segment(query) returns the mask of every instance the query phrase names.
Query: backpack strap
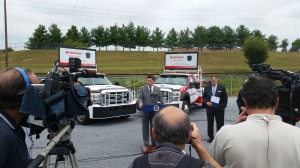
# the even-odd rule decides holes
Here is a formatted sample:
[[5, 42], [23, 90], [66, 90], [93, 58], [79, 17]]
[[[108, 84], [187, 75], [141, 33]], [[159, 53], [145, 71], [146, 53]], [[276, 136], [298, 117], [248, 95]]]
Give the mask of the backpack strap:
[[187, 155], [183, 157], [180, 161], [176, 167], [177, 168], [201, 168], [204, 164], [205, 162], [204, 161], [200, 159], [196, 159]]
[[148, 159], [148, 154], [146, 154], [142, 156], [137, 158], [133, 161], [133, 165], [132, 168], [150, 168], [150, 165]]

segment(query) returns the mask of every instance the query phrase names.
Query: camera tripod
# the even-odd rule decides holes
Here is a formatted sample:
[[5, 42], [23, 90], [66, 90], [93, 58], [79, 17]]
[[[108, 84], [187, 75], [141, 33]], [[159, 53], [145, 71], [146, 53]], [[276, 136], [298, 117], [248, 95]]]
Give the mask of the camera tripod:
[[55, 167], [57, 167], [59, 161], [65, 161], [65, 167], [67, 167], [67, 161], [69, 157], [71, 164], [73, 168], [77, 168], [78, 166], [77, 161], [75, 155], [75, 149], [72, 142], [70, 140], [66, 141], [61, 141], [61, 138], [63, 138], [67, 132], [71, 129], [71, 124], [67, 124], [56, 136], [51, 139], [48, 145], [32, 162], [28, 167], [29, 168], [37, 168], [44, 160], [43, 167], [45, 168], [49, 168], [50, 166], [50, 157], [51, 155], [55, 155], [57, 156], [55, 164]]
[[72, 142], [70, 141], [66, 141], [64, 142], [60, 142], [56, 145], [53, 148], [48, 154], [45, 160], [44, 159], [43, 167], [45, 168], [49, 168], [50, 166], [50, 156], [52, 155], [56, 155], [55, 168], [59, 167], [58, 166], [58, 162], [60, 161], [64, 161], [64, 167], [67, 167], [68, 157], [73, 168], [77, 168], [78, 166], [77, 161], [75, 155], [75, 148]]

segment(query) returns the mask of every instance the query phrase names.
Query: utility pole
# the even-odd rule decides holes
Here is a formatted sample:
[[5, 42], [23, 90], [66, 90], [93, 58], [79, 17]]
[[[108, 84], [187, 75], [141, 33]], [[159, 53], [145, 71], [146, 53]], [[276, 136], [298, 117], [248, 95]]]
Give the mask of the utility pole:
[[4, 0], [4, 14], [5, 20], [4, 18], [5, 22], [5, 66], [7, 69], [8, 65], [8, 44], [7, 29], [7, 21], [6, 6], [6, 0]]

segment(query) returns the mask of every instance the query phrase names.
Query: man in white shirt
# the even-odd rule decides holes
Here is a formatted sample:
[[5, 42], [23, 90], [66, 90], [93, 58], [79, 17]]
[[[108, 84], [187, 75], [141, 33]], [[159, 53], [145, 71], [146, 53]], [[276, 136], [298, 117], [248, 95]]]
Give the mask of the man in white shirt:
[[295, 168], [300, 168], [300, 128], [287, 124], [282, 121], [280, 116], [275, 115], [275, 109], [279, 102], [276, 84], [271, 79], [252, 77], [244, 85], [242, 91], [242, 96], [245, 102], [246, 109], [241, 113], [237, 119], [237, 125], [227, 125], [222, 127], [216, 135], [212, 143], [209, 151], [213, 158], [222, 166], [226, 165], [229, 168], [280, 168], [284, 167]]

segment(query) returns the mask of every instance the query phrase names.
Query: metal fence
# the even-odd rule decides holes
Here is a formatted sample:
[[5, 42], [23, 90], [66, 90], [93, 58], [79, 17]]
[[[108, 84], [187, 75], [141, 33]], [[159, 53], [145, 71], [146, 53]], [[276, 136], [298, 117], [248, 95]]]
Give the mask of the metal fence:
[[[120, 85], [131, 89], [135, 91], [135, 93], [138, 93], [140, 87], [146, 84], [146, 75], [107, 75], [108, 79], [112, 81], [112, 83], [118, 82]], [[238, 93], [244, 83], [244, 81], [249, 77], [246, 75], [237, 75], [239, 76], [233, 75], [221, 75], [223, 76], [218, 76], [218, 80], [220, 85], [221, 84], [225, 86], [227, 91], [228, 96], [237, 96]], [[205, 82], [207, 85], [210, 79], [210, 76], [203, 76]]]

